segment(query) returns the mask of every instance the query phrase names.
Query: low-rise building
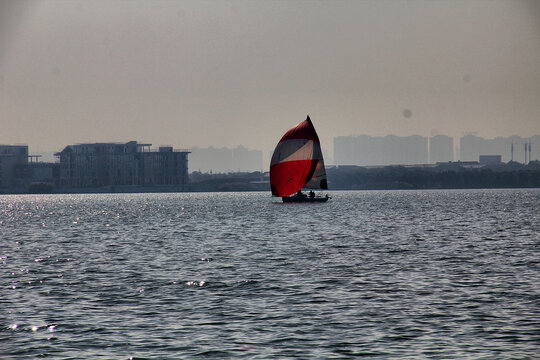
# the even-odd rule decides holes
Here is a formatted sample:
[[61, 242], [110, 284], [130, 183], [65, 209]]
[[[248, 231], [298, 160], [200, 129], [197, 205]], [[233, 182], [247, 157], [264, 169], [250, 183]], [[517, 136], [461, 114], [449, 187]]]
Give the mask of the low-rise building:
[[140, 144], [135, 141], [124, 143], [99, 143], [70, 145], [54, 155], [59, 158], [60, 166], [60, 178], [59, 183], [61, 187], [72, 188], [112, 187], [121, 186], [172, 186], [179, 190], [186, 190], [188, 183], [188, 157], [189, 151], [183, 150], [175, 150], [169, 146], [161, 147], [157, 150], [151, 150], [151, 144]]
[[479, 163], [482, 164], [501, 164], [502, 162], [502, 155], [480, 155], [479, 158]]

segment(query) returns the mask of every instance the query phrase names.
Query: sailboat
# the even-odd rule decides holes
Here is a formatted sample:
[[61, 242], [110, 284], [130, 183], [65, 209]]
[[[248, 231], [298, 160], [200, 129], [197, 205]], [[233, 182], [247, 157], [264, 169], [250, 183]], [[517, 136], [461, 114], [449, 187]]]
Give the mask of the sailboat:
[[327, 196], [316, 196], [312, 190], [308, 196], [300, 191], [304, 188], [311, 189], [328, 189], [326, 173], [319, 138], [308, 114], [305, 121], [301, 122], [287, 131], [278, 143], [273, 153], [270, 166], [270, 180], [272, 195], [282, 198], [282, 202], [325, 202], [331, 197]]

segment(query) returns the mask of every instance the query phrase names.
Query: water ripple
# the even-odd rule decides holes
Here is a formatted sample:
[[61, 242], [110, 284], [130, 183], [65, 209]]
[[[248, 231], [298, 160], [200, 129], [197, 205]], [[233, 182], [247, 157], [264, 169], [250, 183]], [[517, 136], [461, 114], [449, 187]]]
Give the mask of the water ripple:
[[408, 191], [334, 192], [333, 200], [321, 206], [286, 206], [270, 199], [267, 193], [134, 194], [1, 196], [0, 201], [0, 346], [5, 359], [31, 359], [41, 357], [60, 359], [89, 358], [162, 359], [191, 358], [447, 358], [534, 358], [538, 356], [540, 312], [540, 190], [477, 190], [473, 191]]

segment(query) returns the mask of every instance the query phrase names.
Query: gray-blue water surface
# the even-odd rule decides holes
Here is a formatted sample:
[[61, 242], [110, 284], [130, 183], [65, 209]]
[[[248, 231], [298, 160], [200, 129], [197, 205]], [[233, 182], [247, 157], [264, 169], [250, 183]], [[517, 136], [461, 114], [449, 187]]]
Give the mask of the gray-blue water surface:
[[108, 194], [90, 195], [0, 196], [0, 359], [31, 359], [35, 358], [74, 359], [285, 358], [450, 358], [540, 358], [540, 190], [462, 190], [458, 191], [406, 191], [332, 192], [333, 199], [326, 204], [281, 204], [267, 193]]

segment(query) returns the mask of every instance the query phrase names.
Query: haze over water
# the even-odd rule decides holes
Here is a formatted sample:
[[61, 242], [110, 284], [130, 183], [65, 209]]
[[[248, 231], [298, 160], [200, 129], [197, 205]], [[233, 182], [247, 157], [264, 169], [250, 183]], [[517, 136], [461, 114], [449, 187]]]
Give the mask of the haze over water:
[[540, 190], [461, 190], [457, 191], [406, 191], [332, 192], [333, 199], [326, 204], [280, 204], [267, 193], [130, 194], [22, 196], [0, 196], [0, 353], [3, 359], [67, 358], [162, 359], [193, 358], [352, 358], [367, 356], [375, 358], [535, 358], [539, 357], [540, 289], [539, 247], [540, 243]]

